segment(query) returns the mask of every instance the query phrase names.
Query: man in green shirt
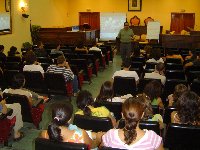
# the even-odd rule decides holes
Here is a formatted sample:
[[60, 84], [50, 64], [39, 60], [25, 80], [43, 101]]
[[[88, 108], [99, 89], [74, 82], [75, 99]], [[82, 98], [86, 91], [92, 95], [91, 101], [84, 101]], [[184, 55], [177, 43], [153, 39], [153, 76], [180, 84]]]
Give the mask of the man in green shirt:
[[129, 28], [129, 23], [127, 22], [124, 23], [124, 28], [120, 30], [120, 31], [117, 37], [118, 38], [120, 39], [120, 50], [122, 61], [122, 66], [123, 64], [125, 60], [125, 59], [130, 57], [130, 54], [132, 49], [131, 42], [133, 38], [134, 32], [133, 34], [133, 30]]

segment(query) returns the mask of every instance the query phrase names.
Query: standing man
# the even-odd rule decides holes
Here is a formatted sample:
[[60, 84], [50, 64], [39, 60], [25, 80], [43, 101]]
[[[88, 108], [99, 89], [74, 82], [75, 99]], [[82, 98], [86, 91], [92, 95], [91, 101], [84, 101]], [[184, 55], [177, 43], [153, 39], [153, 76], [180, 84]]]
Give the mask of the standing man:
[[134, 32], [133, 34], [133, 30], [129, 28], [129, 23], [127, 22], [124, 23], [124, 28], [120, 30], [119, 34], [118, 34], [117, 38], [120, 38], [120, 50], [122, 61], [122, 65], [123, 65], [126, 58], [130, 57], [131, 49], [131, 42], [133, 38]]

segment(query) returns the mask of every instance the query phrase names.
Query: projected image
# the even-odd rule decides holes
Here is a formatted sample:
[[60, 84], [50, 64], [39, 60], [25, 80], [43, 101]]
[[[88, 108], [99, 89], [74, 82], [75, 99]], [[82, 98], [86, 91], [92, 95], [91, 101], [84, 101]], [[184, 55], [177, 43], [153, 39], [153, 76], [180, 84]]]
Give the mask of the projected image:
[[121, 28], [122, 30], [124, 23], [126, 20], [126, 13], [101, 13], [100, 16], [100, 40], [112, 40], [116, 39], [117, 36]]

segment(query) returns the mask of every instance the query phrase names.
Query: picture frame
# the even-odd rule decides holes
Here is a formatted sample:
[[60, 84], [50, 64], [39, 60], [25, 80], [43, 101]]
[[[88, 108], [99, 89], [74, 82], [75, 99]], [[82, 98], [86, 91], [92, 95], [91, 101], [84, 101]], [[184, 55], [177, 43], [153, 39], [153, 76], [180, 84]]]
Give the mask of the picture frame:
[[11, 0], [5, 0], [5, 10], [6, 12], [10, 12], [11, 2]]
[[128, 0], [128, 11], [141, 11], [142, 9], [142, 0]]

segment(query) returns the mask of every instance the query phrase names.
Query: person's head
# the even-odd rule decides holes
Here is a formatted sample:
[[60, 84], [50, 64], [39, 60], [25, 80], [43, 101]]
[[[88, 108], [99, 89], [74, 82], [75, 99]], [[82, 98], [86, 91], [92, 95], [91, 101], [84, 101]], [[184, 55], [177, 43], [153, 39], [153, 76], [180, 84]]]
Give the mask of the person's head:
[[113, 89], [113, 85], [111, 81], [105, 81], [102, 85], [100, 91], [100, 92], [96, 99], [98, 101], [107, 101], [107, 99], [111, 99], [112, 102], [113, 92], [114, 92]]
[[161, 52], [160, 48], [154, 48], [151, 50], [150, 57], [156, 59], [154, 60], [159, 60], [161, 56]]
[[163, 73], [165, 69], [165, 67], [164, 63], [160, 63], [162, 62], [158, 63], [157, 63], [155, 67], [156, 71], [160, 72], [158, 73]]
[[134, 49], [134, 57], [139, 57], [140, 55], [140, 49], [139, 45], [136, 44], [133, 49]]
[[13, 76], [11, 88], [14, 89], [18, 89], [22, 88], [25, 84], [25, 78], [23, 74], [19, 73]]
[[9, 55], [15, 55], [17, 51], [17, 47], [13, 46], [10, 48]]
[[50, 125], [48, 126], [48, 130], [47, 130], [49, 137], [50, 140], [55, 141], [59, 141], [59, 142], [63, 141], [63, 138], [61, 134], [61, 129], [58, 127], [63, 126], [69, 127], [69, 123], [68, 123], [72, 116], [73, 112], [73, 107], [70, 103], [66, 103], [64, 104], [58, 104], [54, 105], [53, 109], [52, 110], [52, 121]]
[[77, 103], [77, 107], [83, 111], [84, 115], [91, 116], [91, 111], [89, 107], [87, 106], [92, 106], [94, 102], [94, 100], [91, 93], [90, 92], [86, 90], [83, 90], [79, 92], [77, 96], [76, 103]]
[[144, 112], [145, 109], [143, 105], [138, 98], [134, 97], [129, 97], [131, 98], [126, 99], [122, 106], [122, 113], [125, 120], [125, 126], [123, 130], [124, 132], [124, 139], [125, 143], [129, 145], [136, 139], [137, 135], [136, 128], [139, 122], [143, 116]]
[[145, 86], [144, 91], [144, 92], [148, 97], [149, 95], [150, 100], [153, 101], [155, 99], [159, 98], [161, 96], [162, 92], [162, 86], [160, 82], [156, 80], [154, 80], [150, 82]]
[[61, 56], [58, 56], [57, 60], [57, 64], [64, 64], [66, 61], [65, 57], [63, 55], [59, 55]]
[[42, 41], [39, 41], [37, 45], [39, 49], [43, 49], [44, 47], [44, 45]]
[[186, 91], [179, 97], [176, 105], [178, 117], [179, 117], [181, 123], [193, 124], [195, 125], [200, 123], [200, 100], [199, 96], [195, 93], [191, 91]]
[[30, 65], [35, 63], [37, 60], [37, 58], [34, 52], [31, 50], [32, 51], [28, 51], [25, 56], [25, 58], [26, 64]]
[[123, 63], [124, 68], [130, 68], [131, 66], [131, 60], [132, 59], [128, 58], [126, 60], [125, 58], [124, 65]]
[[181, 95], [188, 90], [187, 86], [186, 86], [183, 84], [179, 84], [175, 86], [175, 89], [173, 95], [173, 99], [175, 103]]
[[79, 41], [77, 45], [77, 48], [84, 48], [84, 46], [83, 41]]
[[0, 52], [3, 52], [4, 50], [4, 46], [2, 45], [0, 45]]
[[152, 118], [153, 112], [153, 110], [151, 105], [151, 101], [149, 97], [144, 93], [140, 94], [137, 94], [136, 97], [138, 98], [145, 108], [144, 115], [142, 119], [143, 120], [148, 120], [151, 116]]
[[124, 29], [126, 29], [126, 31], [129, 27], [129, 23], [128, 22], [124, 22]]

